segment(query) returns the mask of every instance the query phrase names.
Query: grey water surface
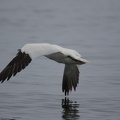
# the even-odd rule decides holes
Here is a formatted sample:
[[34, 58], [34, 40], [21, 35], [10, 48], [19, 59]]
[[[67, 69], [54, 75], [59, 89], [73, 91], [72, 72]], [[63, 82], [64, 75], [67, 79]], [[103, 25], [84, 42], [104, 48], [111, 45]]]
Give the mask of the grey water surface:
[[57, 44], [61, 46], [74, 49], [80, 53], [85, 58], [93, 62], [92, 63], [80, 66], [80, 83], [75, 92], [73, 91], [65, 98], [61, 88], [64, 66], [63, 64], [59, 64], [46, 58], [42, 57], [33, 61], [29, 66], [14, 77], [0, 85], [0, 120], [120, 120], [120, 1], [118, 0], [0, 0], [0, 72], [4, 68], [17, 53], [17, 49], [21, 48], [25, 43], [44, 42]]

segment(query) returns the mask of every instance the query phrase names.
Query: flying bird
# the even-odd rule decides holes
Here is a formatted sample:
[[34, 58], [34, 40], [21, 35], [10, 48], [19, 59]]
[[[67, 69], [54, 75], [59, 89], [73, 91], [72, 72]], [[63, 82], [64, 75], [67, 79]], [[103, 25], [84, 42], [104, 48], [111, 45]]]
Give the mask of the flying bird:
[[72, 89], [76, 90], [77, 85], [79, 82], [79, 71], [78, 66], [89, 62], [88, 60], [82, 58], [82, 57], [77, 51], [70, 49], [64, 48], [60, 46], [54, 44], [44, 43], [29, 43], [31, 44], [26, 44], [20, 49], [19, 49], [17, 54], [16, 55], [5, 68], [1, 71], [0, 76], [0, 81], [2, 84], [5, 80], [9, 80], [12, 76], [14, 76], [19, 72], [25, 68], [30, 62], [36, 58], [41, 57], [39, 56], [44, 56], [59, 63], [61, 63], [65, 64], [64, 72], [63, 77], [62, 86], [62, 90], [65, 94], [65, 96], [70, 94], [68, 93], [73, 90]]

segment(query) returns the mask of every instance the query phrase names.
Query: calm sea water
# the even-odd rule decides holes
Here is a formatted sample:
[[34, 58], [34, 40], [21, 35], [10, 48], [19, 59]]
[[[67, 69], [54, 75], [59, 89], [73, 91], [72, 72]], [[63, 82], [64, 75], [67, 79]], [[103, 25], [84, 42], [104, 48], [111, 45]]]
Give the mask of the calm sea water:
[[11, 78], [11, 80], [0, 85], [0, 120], [80, 120], [120, 120], [120, 1], [118, 0], [56, 0], [0, 0], [0, 72], [17, 53], [17, 49], [21, 48], [24, 44], [34, 42], [45, 42], [52, 43], [60, 45], [64, 47], [71, 48], [77, 50], [85, 58], [94, 62], [91, 64], [87, 64], [80, 67], [80, 83], [77, 88], [76, 92], [72, 91], [70, 95], [66, 99], [62, 92], [61, 87], [64, 65], [55, 62], [43, 57], [39, 59], [34, 60], [25, 70], [20, 73], [15, 77]]

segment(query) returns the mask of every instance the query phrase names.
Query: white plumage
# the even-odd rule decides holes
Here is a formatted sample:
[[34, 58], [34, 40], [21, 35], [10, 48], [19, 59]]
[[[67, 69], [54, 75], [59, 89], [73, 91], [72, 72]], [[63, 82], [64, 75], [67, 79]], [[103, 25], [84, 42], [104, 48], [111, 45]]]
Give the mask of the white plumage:
[[77, 65], [86, 64], [84, 63], [90, 62], [86, 60], [82, 58], [82, 57], [78, 52], [74, 50], [61, 47], [57, 45], [46, 43], [30, 43], [32, 44], [28, 44], [24, 45], [21, 49], [20, 48], [17, 54], [11, 61], [3, 70], [0, 74], [0, 79], [1, 83], [5, 81], [6, 79], [8, 80], [12, 77], [10, 76], [14, 76], [28, 65], [32, 60], [41, 56], [44, 56], [55, 61], [59, 63], [61, 63], [65, 64], [65, 66], [63, 78], [62, 87], [62, 91], [65, 92], [65, 95], [68, 95], [70, 90], [71, 92], [73, 87], [75, 91], [77, 86], [77, 85], [79, 81], [79, 71]]
[[46, 43], [34, 43], [32, 44], [27, 44], [22, 47], [21, 52], [26, 52], [24, 53], [29, 54], [32, 59], [34, 59], [41, 56], [47, 55], [58, 52], [58, 49], [54, 47], [53, 46], [53, 45]]

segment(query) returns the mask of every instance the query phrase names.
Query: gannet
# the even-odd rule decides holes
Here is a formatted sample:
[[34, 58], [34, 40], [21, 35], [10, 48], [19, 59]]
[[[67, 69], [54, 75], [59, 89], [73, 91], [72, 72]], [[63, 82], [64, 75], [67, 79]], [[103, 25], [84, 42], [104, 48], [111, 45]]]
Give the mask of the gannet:
[[65, 94], [65, 96], [70, 94], [68, 93], [73, 90], [72, 89], [76, 90], [77, 85], [79, 82], [79, 71], [78, 66], [89, 62], [88, 60], [82, 58], [82, 56], [76, 51], [71, 49], [65, 48], [62, 47], [54, 44], [44, 43], [29, 43], [31, 44], [26, 44], [20, 49], [19, 49], [17, 54], [16, 55], [5, 68], [1, 71], [0, 76], [0, 81], [2, 84], [5, 80], [9, 80], [12, 76], [14, 76], [19, 72], [25, 68], [31, 61], [41, 56], [44, 56], [59, 63], [61, 63], [65, 64], [64, 72], [63, 77], [62, 86], [62, 90]]

